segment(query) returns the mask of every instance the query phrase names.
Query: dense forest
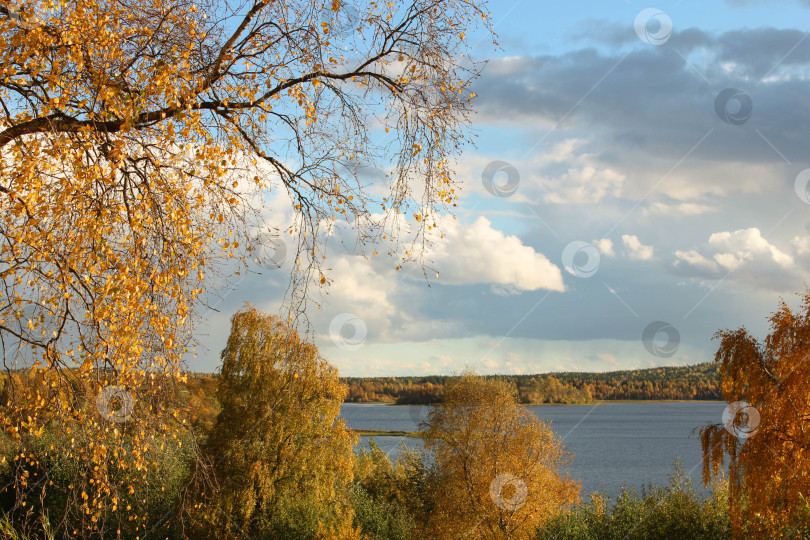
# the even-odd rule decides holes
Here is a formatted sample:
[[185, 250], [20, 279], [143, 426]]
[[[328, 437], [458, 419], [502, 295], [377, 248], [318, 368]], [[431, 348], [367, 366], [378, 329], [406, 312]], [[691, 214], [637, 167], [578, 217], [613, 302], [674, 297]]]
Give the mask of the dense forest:
[[[720, 399], [717, 365], [713, 363], [703, 363], [689, 366], [663, 367], [597, 373], [577, 372], [566, 372], [530, 375], [492, 375], [486, 377], [511, 381], [516, 384], [520, 401], [525, 404], [540, 404], [545, 403], [574, 404], [605, 400], [715, 400]], [[426, 404], [442, 402], [444, 385], [453, 377], [445, 376], [413, 377], [345, 378], [341, 380], [349, 387], [346, 402], [378, 402], [402, 404]]]

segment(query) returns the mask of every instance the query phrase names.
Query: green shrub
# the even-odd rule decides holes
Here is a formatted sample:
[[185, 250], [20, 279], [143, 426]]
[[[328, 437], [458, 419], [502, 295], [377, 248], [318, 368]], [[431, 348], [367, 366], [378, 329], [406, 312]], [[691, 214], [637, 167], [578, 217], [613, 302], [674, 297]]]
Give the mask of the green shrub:
[[404, 447], [396, 463], [392, 463], [387, 454], [380, 449], [372, 439], [368, 450], [361, 450], [355, 458], [354, 466], [355, 478], [351, 499], [355, 514], [354, 525], [361, 528], [364, 535], [375, 540], [402, 540], [419, 537], [419, 531], [423, 530], [431, 504], [428, 474], [420, 455]]
[[592, 493], [589, 502], [582, 504], [550, 521], [538, 530], [537, 539], [604, 540], [622, 539], [637, 540], [670, 538], [699, 539], [728, 539], [731, 533], [727, 500], [727, 492], [724, 486], [716, 484], [708, 498], [703, 498], [695, 490], [690, 479], [684, 475], [676, 463], [676, 471], [670, 478], [670, 484], [665, 487], [650, 487], [639, 493], [634, 489], [623, 489], [614, 502], [602, 493]]
[[359, 526], [365, 535], [376, 540], [407, 540], [414, 537], [416, 525], [414, 518], [407, 510], [401, 506], [387, 501], [381, 498], [373, 498], [361, 485], [355, 485], [352, 498], [355, 514], [355, 526]]
[[294, 496], [283, 495], [273, 506], [272, 512], [264, 516], [264, 519], [256, 520], [256, 527], [247, 534], [246, 538], [256, 538], [286, 540], [304, 540], [318, 537], [319, 528], [334, 521], [333, 513], [328, 505], [324, 505], [321, 500], [301, 493]]

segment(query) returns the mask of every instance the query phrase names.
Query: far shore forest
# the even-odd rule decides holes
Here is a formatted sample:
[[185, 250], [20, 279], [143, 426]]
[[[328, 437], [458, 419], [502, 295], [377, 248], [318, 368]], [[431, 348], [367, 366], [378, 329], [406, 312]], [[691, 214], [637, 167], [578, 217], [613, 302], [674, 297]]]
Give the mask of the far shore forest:
[[[598, 401], [695, 400], [720, 400], [718, 365], [712, 362], [686, 366], [661, 367], [607, 372], [565, 372], [524, 375], [489, 375], [484, 378], [513, 382], [517, 388], [519, 402], [523, 404], [586, 404]], [[442, 402], [446, 383], [455, 377], [440, 375], [427, 376], [355, 377], [341, 377], [341, 381], [347, 388], [345, 403], [384, 403], [400, 405], [428, 405]], [[197, 373], [188, 378], [189, 390], [203, 400], [212, 399], [216, 386], [217, 374]]]
[[[579, 372], [568, 372], [528, 375], [492, 375], [486, 377], [511, 381], [516, 384], [520, 402], [524, 404], [584, 404], [596, 401], [623, 400], [720, 400], [718, 366], [714, 363], [702, 363], [690, 366], [662, 367], [597, 373]], [[403, 405], [429, 404], [441, 402], [445, 385], [450, 376], [341, 378], [348, 387], [348, 394], [345, 401], [355, 403], [393, 403]]]
[[[529, 375], [492, 375], [487, 377], [515, 382], [520, 402], [524, 404], [587, 404], [595, 401], [628, 400], [720, 400], [718, 366], [714, 363], [701, 363], [689, 366], [665, 367], [593, 373], [587, 372], [565, 372]], [[442, 402], [445, 383], [453, 377], [447, 376], [413, 377], [341, 378], [342, 382], [348, 386], [348, 394], [345, 401], [353, 403], [392, 403], [402, 405], [418, 405]]]

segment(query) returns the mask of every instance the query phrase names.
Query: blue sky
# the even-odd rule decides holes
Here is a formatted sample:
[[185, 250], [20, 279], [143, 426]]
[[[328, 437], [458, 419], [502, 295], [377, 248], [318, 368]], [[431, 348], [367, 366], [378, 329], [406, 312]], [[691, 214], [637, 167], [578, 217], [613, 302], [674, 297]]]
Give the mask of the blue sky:
[[[456, 167], [464, 185], [458, 219], [444, 223], [447, 237], [430, 255], [440, 277], [426, 282], [419, 271], [395, 273], [388, 263], [343, 253], [330, 260], [333, 283], [320, 311], [311, 315], [315, 342], [345, 376], [455, 373], [469, 366], [482, 373], [524, 373], [570, 370], [608, 370], [710, 361], [717, 345], [710, 340], [716, 329], [745, 326], [759, 336], [767, 332], [766, 318], [782, 295], [791, 303], [810, 280], [810, 210], [803, 171], [810, 168], [810, 9], [801, 2], [665, 2], [651, 6], [634, 2], [523, 2], [493, 1], [490, 5], [502, 49], [493, 51], [485, 41], [474, 52], [489, 63], [477, 83], [476, 146], [467, 149]], [[247, 299], [268, 312], [278, 311], [286, 286], [285, 266], [243, 279], [204, 320], [199, 335], [203, 346], [189, 363], [191, 369], [215, 370], [226, 338], [229, 316]], [[509, 197], [496, 196], [511, 172], [517, 187]], [[639, 13], [657, 13], [655, 19], [638, 27]], [[484, 171], [500, 169], [488, 191]], [[662, 21], [673, 29], [658, 39]]]

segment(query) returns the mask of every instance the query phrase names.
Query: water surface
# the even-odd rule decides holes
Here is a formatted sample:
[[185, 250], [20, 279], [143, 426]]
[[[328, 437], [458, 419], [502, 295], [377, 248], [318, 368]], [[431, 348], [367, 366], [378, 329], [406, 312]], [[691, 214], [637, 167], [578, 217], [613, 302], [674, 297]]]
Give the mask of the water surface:
[[[701, 452], [699, 440], [693, 430], [708, 423], [719, 423], [726, 404], [718, 402], [636, 402], [578, 406], [530, 406], [536, 416], [551, 422], [552, 429], [562, 438], [567, 450], [575, 455], [570, 470], [572, 476], [581, 479], [585, 493], [602, 489], [615, 496], [623, 485], [640, 488], [651, 483], [665, 485], [674, 469], [674, 460], [679, 459], [683, 470], [688, 473], [697, 487], [701, 485]], [[415, 431], [429, 408], [425, 406], [397, 406], [377, 404], [344, 404], [341, 413], [350, 428], [358, 430], [388, 430]], [[415, 450], [422, 450], [422, 440], [404, 437], [363, 437], [358, 446], [366, 448], [371, 438], [394, 459], [403, 444]]]

